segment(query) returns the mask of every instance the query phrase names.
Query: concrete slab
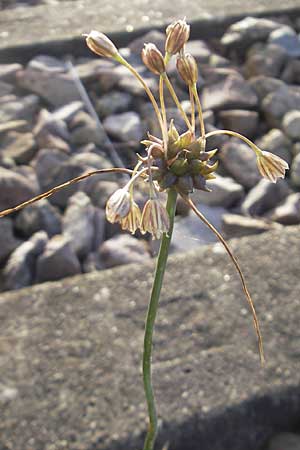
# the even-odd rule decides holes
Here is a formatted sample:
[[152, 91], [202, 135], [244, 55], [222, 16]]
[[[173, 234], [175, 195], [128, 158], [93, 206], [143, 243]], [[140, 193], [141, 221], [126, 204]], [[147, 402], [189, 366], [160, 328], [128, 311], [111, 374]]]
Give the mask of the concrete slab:
[[161, 0], [64, 0], [58, 2], [30, 7], [19, 7], [15, 9], [1, 11], [0, 17], [0, 51], [3, 59], [23, 58], [30, 54], [30, 49], [43, 50], [45, 44], [56, 54], [68, 52], [79, 52], [84, 47], [80, 35], [92, 29], [97, 29], [109, 34], [113, 34], [124, 43], [132, 38], [143, 30], [155, 27], [160, 28], [174, 19], [186, 16], [188, 20], [202, 25], [194, 28], [193, 32], [195, 37], [206, 35], [210, 33], [217, 34], [221, 32], [225, 24], [232, 23], [234, 19], [249, 15], [266, 15], [290, 13], [296, 11], [300, 12], [300, 0], [272, 0], [250, 0], [246, 2], [238, 0], [199, 0], [195, 1], [179, 0], [168, 2]]

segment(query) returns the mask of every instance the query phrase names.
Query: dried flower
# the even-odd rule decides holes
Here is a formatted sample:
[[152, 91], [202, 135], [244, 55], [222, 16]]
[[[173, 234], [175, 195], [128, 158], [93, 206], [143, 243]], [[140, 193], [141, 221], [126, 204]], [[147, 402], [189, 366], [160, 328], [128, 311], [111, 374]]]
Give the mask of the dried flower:
[[131, 200], [130, 195], [127, 188], [121, 188], [114, 192], [107, 202], [106, 207], [106, 217], [108, 221], [112, 223], [119, 222], [125, 217], [127, 216], [130, 211], [131, 205]]
[[183, 47], [189, 38], [190, 32], [190, 27], [185, 20], [179, 20], [174, 22], [167, 27], [166, 31], [167, 39], [166, 37], [165, 49], [168, 54], [172, 55], [178, 53]]
[[265, 178], [276, 184], [277, 178], [285, 178], [285, 170], [289, 169], [288, 163], [281, 158], [276, 155], [266, 151], [261, 151], [257, 156], [257, 164], [260, 174]]
[[177, 58], [177, 62], [176, 64], [179, 74], [183, 80], [188, 86], [192, 86], [196, 84], [198, 79], [198, 69], [197, 64], [195, 59], [192, 55], [188, 54], [183, 54], [185, 55], [181, 55]]
[[170, 223], [169, 217], [165, 207], [158, 198], [150, 198], [146, 203], [143, 210], [141, 221], [141, 232], [144, 233], [149, 232], [152, 236], [153, 239], [160, 239], [163, 233], [167, 233], [169, 231]]
[[155, 45], [151, 43], [147, 43], [149, 44], [145, 44], [144, 48], [142, 51], [141, 56], [144, 63], [149, 70], [155, 74], [159, 75], [164, 73], [166, 70], [164, 59], [161, 53]]
[[118, 56], [118, 51], [117, 49], [111, 40], [104, 34], [94, 30], [93, 30], [87, 35], [86, 36], [86, 42], [88, 47], [95, 53], [100, 56], [108, 57], [112, 57], [113, 59], [117, 54]]
[[121, 219], [120, 223], [123, 230], [128, 230], [133, 235], [140, 226], [141, 222], [141, 212], [139, 207], [136, 203], [136, 202], [132, 201], [131, 203], [131, 207], [129, 212], [125, 217]]

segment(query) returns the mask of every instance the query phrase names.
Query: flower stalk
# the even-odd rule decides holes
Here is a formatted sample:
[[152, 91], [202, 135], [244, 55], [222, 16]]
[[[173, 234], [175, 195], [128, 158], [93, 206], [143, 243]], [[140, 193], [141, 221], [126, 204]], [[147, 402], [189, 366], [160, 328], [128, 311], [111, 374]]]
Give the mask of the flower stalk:
[[154, 328], [162, 285], [168, 257], [170, 244], [172, 236], [176, 206], [177, 193], [174, 189], [170, 189], [168, 193], [168, 197], [166, 209], [169, 216], [170, 224], [168, 233], [164, 233], [162, 239], [158, 256], [151, 295], [146, 318], [144, 341], [143, 364], [143, 380], [149, 416], [149, 426], [144, 445], [144, 450], [151, 450], [153, 449], [157, 432], [157, 417], [154, 394], [152, 384], [151, 364], [152, 350], [152, 344]]

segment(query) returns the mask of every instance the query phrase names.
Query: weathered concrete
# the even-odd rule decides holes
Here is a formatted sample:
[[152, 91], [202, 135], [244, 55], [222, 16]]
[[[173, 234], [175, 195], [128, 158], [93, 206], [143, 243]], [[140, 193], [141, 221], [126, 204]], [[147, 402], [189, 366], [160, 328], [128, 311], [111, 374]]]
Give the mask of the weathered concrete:
[[26, 60], [35, 53], [46, 51], [52, 54], [61, 55], [67, 52], [86, 55], [86, 51], [81, 34], [88, 32], [92, 29], [97, 29], [109, 34], [119, 43], [125, 44], [135, 36], [150, 28], [163, 28], [172, 20], [186, 16], [188, 20], [198, 25], [193, 28], [192, 37], [204, 37], [220, 35], [229, 24], [246, 15], [276, 15], [288, 13], [300, 14], [300, 7], [299, 2], [292, 0], [248, 0], [247, 2], [238, 0], [200, 0], [188, 2], [188, 9], [186, 0], [176, 0], [176, 2], [167, 2], [163, 0], [101, 0], [60, 0], [62, 1], [31, 7], [20, 7], [16, 9], [2, 11], [0, 15], [0, 62], [22, 60]]
[[[271, 232], [255, 237], [244, 238], [231, 243], [243, 267], [258, 310], [265, 342], [267, 361], [264, 371], [260, 368], [254, 331], [238, 279], [227, 257], [218, 245], [208, 246], [187, 254], [170, 258], [161, 303], [155, 337], [154, 361], [154, 382], [162, 424], [158, 449], [169, 439], [173, 450], [258, 450], [272, 432], [293, 428], [299, 423], [300, 401], [300, 351], [300, 290], [299, 261], [300, 227], [289, 227], [281, 231]], [[140, 365], [144, 318], [152, 276], [153, 262], [140, 266], [133, 265], [72, 278], [2, 295], [0, 303], [1, 336], [0, 341], [0, 400], [1, 405], [0, 450], [46, 450], [139, 449], [146, 424]]]

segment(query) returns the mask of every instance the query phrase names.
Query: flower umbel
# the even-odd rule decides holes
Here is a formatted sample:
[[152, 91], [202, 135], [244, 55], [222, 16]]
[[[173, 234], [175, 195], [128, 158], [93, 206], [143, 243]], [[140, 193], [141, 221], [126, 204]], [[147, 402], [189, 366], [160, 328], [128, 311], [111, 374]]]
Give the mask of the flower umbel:
[[112, 223], [119, 222], [129, 214], [131, 206], [131, 201], [130, 194], [127, 188], [125, 187], [115, 191], [112, 195], [108, 200], [106, 204], [106, 217], [108, 221]]
[[278, 156], [267, 151], [261, 151], [261, 153], [257, 155], [257, 164], [260, 174], [265, 178], [274, 183], [278, 180], [276, 179], [285, 177], [285, 171], [289, 169], [288, 163]]
[[145, 205], [143, 211], [141, 221], [141, 229], [142, 233], [148, 232], [156, 239], [160, 239], [164, 233], [168, 233], [170, 226], [170, 222], [169, 217], [167, 211], [165, 207], [158, 198], [150, 198]]

